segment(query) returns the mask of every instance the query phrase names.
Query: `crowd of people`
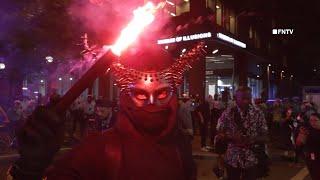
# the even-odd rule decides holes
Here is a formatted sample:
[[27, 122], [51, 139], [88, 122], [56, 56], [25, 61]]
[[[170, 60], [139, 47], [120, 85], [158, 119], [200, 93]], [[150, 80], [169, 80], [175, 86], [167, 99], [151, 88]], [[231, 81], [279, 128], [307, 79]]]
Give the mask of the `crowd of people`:
[[[105, 100], [101, 98], [95, 99], [92, 95], [88, 95], [86, 99], [78, 98], [72, 105], [67, 112], [66, 116], [68, 122], [71, 122], [71, 128], [69, 129], [69, 133], [72, 138], [82, 138], [91, 132], [101, 132], [105, 130], [110, 128], [114, 123], [116, 111], [116, 104], [110, 101]], [[79, 129], [79, 131], [76, 130]]]
[[[179, 100], [177, 113], [179, 129], [188, 137], [191, 143], [195, 134], [200, 134], [201, 140], [201, 150], [207, 152], [211, 151], [219, 154], [218, 159], [220, 164], [227, 173], [228, 177], [241, 177], [247, 179], [255, 179], [257, 170], [265, 169], [265, 172], [260, 172], [260, 176], [266, 176], [269, 168], [259, 163], [260, 159], [255, 155], [256, 151], [263, 152], [261, 156], [267, 156], [267, 144], [279, 149], [283, 150], [283, 159], [287, 161], [291, 161], [293, 166], [301, 166], [301, 160], [303, 157], [313, 179], [319, 178], [319, 174], [314, 167], [320, 166], [320, 144], [318, 140], [320, 137], [320, 117], [317, 111], [316, 105], [311, 102], [301, 101], [297, 98], [268, 101], [261, 99], [252, 100], [250, 89], [239, 89], [232, 98], [228, 90], [224, 91], [221, 95], [217, 94], [213, 96], [209, 95], [203, 102], [198, 94], [190, 97], [185, 95]], [[65, 115], [66, 120], [70, 125], [66, 134], [73, 139], [80, 139], [86, 136], [90, 133], [102, 132], [110, 128], [115, 122], [117, 110], [117, 105], [113, 102], [108, 101], [101, 98], [95, 99], [89, 94], [86, 98], [79, 98], [74, 102]], [[20, 122], [24, 122], [32, 113], [38, 105], [35, 100], [15, 100], [12, 106], [6, 111], [0, 107], [1, 123], [11, 125], [14, 129]], [[53, 105], [59, 100], [60, 96], [57, 94], [52, 94], [49, 99], [48, 106]], [[220, 171], [215, 171], [216, 175], [223, 176]], [[242, 157], [235, 160], [234, 156]]]
[[[218, 153], [222, 151], [223, 156], [226, 166], [224, 167], [227, 171], [229, 177], [241, 177], [238, 172], [247, 172], [241, 176], [250, 179], [252, 175], [251, 172], [257, 172], [256, 166], [252, 166], [249, 162], [257, 160], [251, 156], [249, 152], [243, 154], [238, 152], [239, 148], [245, 150], [248, 145], [243, 143], [251, 136], [264, 137], [261, 148], [264, 153], [260, 154], [265, 162], [264, 166], [268, 164], [267, 159], [268, 145], [283, 152], [281, 157], [286, 161], [292, 162], [289, 165], [300, 167], [302, 158], [304, 158], [313, 179], [319, 179], [319, 173], [316, 173], [315, 167], [319, 166], [320, 158], [320, 144], [318, 140], [320, 137], [320, 123], [319, 116], [316, 105], [313, 102], [303, 101], [296, 97], [290, 99], [286, 98], [269, 101], [262, 99], [258, 99], [252, 100], [251, 95], [247, 93], [245, 100], [248, 104], [246, 109], [241, 111], [242, 94], [236, 93], [231, 100], [228, 90], [220, 94], [216, 94], [212, 97], [210, 94], [205, 101], [201, 101], [198, 95], [195, 96], [185, 97], [180, 100], [178, 114], [182, 122], [181, 129], [186, 132], [192, 138], [199, 128], [200, 132], [201, 140], [201, 150], [206, 152], [211, 151]], [[237, 141], [241, 141], [240, 145], [234, 142], [234, 136], [231, 142], [218, 142], [221, 132], [225, 138], [231, 134], [236, 136]], [[268, 168], [260, 166], [260, 170], [264, 168], [265, 172], [260, 172], [261, 177], [267, 175]], [[238, 158], [237, 162], [234, 162], [234, 157], [243, 155], [245, 159]], [[238, 138], [239, 134], [244, 137], [246, 138]], [[258, 147], [259, 143], [253, 145]], [[252, 152], [256, 151], [249, 148]], [[245, 121], [248, 117], [248, 122]]]
[[[117, 109], [115, 103], [104, 99], [100, 98], [95, 99], [92, 95], [89, 95], [85, 98], [80, 97], [76, 99], [72, 105], [62, 117], [65, 118], [66, 126], [66, 136], [66, 140], [79, 140], [83, 138], [88, 135], [91, 131], [92, 133], [101, 132], [111, 127], [114, 123], [115, 116]], [[38, 102], [34, 99], [25, 98], [22, 100], [14, 100], [14, 101], [11, 107], [5, 109], [0, 106], [0, 124], [4, 131], [13, 135], [24, 123], [36, 108], [37, 106], [41, 105], [45, 105], [48, 107], [54, 106], [60, 99], [60, 95], [54, 92], [49, 96], [47, 103], [43, 104]]]

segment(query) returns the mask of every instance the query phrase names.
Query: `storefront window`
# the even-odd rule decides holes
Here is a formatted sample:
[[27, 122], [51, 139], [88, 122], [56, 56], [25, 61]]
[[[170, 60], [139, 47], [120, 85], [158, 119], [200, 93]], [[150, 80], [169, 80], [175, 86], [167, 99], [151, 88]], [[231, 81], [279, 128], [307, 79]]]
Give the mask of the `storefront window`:
[[233, 72], [234, 62], [232, 55], [219, 55], [215, 56], [210, 56], [206, 57], [206, 89], [205, 94], [206, 96], [211, 95], [213, 95], [212, 96], [216, 94], [221, 95], [221, 94], [227, 87], [232, 92], [234, 84]]
[[209, 75], [211, 76], [206, 76], [206, 94], [205, 92], [206, 97], [210, 95], [213, 96], [216, 94], [218, 94], [220, 97], [221, 95], [221, 93], [227, 88], [230, 90], [232, 90], [232, 77], [230, 76], [221, 77], [216, 75]]

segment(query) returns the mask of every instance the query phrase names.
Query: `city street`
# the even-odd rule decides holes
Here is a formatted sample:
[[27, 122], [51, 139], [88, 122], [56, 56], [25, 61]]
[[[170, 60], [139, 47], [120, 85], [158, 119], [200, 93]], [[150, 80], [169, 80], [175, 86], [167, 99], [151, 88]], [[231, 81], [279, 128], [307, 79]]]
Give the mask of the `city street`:
[[[265, 178], [267, 180], [312, 180], [308, 175], [308, 171], [305, 166], [297, 167], [291, 166], [289, 162], [282, 161], [279, 155], [279, 150], [272, 155], [272, 159], [271, 172], [269, 177]], [[216, 162], [217, 155], [209, 152], [203, 152], [199, 150], [200, 145], [199, 142], [199, 137], [196, 137], [193, 144], [193, 152], [194, 158], [196, 162], [198, 170], [198, 180], [214, 180], [219, 179], [213, 174], [212, 169]], [[13, 154], [5, 155], [0, 156], [0, 180], [5, 179], [7, 170], [10, 165], [14, 160], [18, 158], [18, 154], [14, 153]], [[63, 153], [71, 149], [69, 148], [64, 148], [60, 151]]]

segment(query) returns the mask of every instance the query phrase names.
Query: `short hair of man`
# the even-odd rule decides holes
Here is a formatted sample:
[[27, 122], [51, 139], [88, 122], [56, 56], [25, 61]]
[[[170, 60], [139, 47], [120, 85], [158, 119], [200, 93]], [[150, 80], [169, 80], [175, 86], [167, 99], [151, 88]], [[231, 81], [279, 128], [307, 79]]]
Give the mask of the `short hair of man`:
[[250, 87], [244, 86], [239, 86], [235, 93], [235, 94], [242, 93], [246, 92], [251, 94], [252, 91]]

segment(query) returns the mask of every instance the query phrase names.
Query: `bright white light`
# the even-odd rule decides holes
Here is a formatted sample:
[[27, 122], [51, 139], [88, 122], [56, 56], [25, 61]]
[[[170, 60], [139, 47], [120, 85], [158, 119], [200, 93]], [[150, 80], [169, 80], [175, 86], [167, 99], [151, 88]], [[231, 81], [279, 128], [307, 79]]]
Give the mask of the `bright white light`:
[[34, 94], [38, 94], [39, 92], [38, 91], [34, 91]]
[[47, 56], [46, 59], [48, 63], [52, 63], [53, 61], [53, 57], [51, 56]]
[[170, 46], [165, 46], [166, 51], [169, 47]]
[[268, 66], [271, 67], [273, 65], [269, 64]]
[[281, 72], [284, 73], [283, 69]]
[[63, 79], [60, 77], [59, 80], [60, 81]]
[[22, 90], [28, 90], [28, 88], [26, 87], [22, 87]]
[[221, 55], [222, 57], [226, 57], [231, 58], [234, 56], [230, 55]]
[[260, 66], [258, 63], [257, 67], [259, 68]]
[[149, 2], [143, 6], [138, 8], [133, 12], [134, 16], [132, 20], [129, 23], [121, 32], [120, 36], [117, 40], [115, 44], [111, 47], [112, 52], [116, 55], [120, 56], [122, 51], [126, 49], [128, 47], [137, 39], [139, 35], [147, 26], [153, 22], [155, 18], [154, 13], [165, 3], [159, 3], [158, 6], [154, 6], [151, 2]]
[[40, 80], [41, 83], [45, 82], [43, 81], [45, 80]]
[[231, 87], [231, 85], [229, 84], [223, 84], [222, 80], [217, 80], [217, 85], [221, 87]]
[[0, 69], [2, 70], [6, 68], [4, 67], [6, 67], [4, 63], [0, 63]]
[[205, 49], [206, 48], [209, 46], [205, 45]]
[[257, 74], [257, 78], [260, 78], [259, 74], [258, 76]]
[[176, 5], [174, 3], [170, 1], [166, 1], [167, 3], [173, 6]]
[[176, 14], [172, 13], [169, 14], [172, 16], [176, 16]]
[[212, 54], [216, 54], [219, 50], [217, 49], [213, 51]]
[[186, 49], [184, 49], [183, 48], [182, 53], [185, 53], [186, 51]]
[[189, 0], [184, 0], [184, 2], [189, 2]]
[[69, 78], [71, 82], [73, 79], [72, 77]]
[[216, 7], [218, 10], [220, 8], [217, 4]]
[[228, 36], [221, 33], [217, 33], [217, 36], [218, 38], [228, 42], [237, 46], [244, 48], [246, 48], [246, 44], [242, 42], [232, 38]]
[[292, 78], [295, 76], [291, 75], [291, 79]]

